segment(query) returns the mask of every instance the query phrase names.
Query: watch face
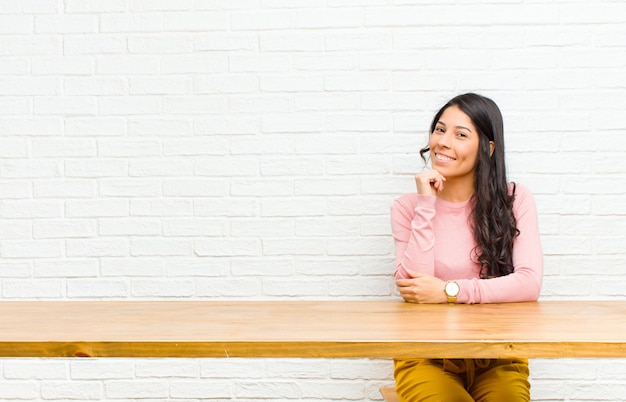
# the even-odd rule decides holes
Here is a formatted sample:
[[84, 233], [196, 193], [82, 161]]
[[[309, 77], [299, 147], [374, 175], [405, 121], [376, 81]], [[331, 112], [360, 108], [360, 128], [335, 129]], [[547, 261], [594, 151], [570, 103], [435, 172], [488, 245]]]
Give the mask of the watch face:
[[445, 287], [446, 294], [449, 296], [456, 296], [459, 292], [460, 289], [458, 284], [455, 282], [448, 282]]

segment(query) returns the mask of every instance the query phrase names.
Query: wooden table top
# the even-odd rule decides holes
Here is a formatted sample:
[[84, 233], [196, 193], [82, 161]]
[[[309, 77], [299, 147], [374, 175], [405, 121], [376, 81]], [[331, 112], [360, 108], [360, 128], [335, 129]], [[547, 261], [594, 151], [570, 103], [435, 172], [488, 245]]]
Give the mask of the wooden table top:
[[0, 302], [0, 357], [293, 357], [340, 358], [493, 358], [516, 357], [541, 358], [591, 357], [626, 357], [626, 301], [545, 301], [541, 302], [471, 305], [419, 305], [395, 301], [96, 301], [24, 301], [20, 302]]

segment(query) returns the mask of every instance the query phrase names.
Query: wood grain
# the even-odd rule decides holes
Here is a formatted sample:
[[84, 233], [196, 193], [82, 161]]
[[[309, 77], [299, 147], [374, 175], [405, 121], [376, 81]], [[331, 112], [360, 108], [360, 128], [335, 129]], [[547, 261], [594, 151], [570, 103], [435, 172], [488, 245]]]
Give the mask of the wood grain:
[[255, 357], [378, 358], [493, 358], [516, 357], [541, 358], [585, 357], [626, 357], [626, 301], [558, 301], [473, 305], [418, 305], [395, 301], [149, 301], [145, 302], [133, 301], [25, 301], [21, 302], [0, 302], [0, 357]]

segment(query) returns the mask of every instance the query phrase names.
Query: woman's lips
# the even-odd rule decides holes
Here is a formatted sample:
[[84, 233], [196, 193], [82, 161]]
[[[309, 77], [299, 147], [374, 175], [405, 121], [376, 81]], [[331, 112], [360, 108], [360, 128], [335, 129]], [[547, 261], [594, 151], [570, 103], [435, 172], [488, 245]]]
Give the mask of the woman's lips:
[[448, 162], [453, 161], [456, 159], [452, 157], [444, 154], [439, 153], [435, 153], [435, 158], [439, 161], [444, 162]]

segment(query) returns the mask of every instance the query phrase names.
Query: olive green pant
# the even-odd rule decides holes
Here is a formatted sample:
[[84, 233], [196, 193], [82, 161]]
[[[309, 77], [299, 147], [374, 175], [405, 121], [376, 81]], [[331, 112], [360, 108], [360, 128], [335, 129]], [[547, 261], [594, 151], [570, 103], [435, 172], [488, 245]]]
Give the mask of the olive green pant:
[[415, 359], [413, 360], [395, 360], [394, 376], [396, 383], [396, 391], [401, 402], [419, 402], [423, 401], [434, 402], [530, 402], [530, 384], [528, 380], [529, 372], [527, 359]]

